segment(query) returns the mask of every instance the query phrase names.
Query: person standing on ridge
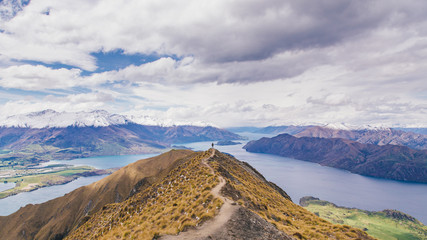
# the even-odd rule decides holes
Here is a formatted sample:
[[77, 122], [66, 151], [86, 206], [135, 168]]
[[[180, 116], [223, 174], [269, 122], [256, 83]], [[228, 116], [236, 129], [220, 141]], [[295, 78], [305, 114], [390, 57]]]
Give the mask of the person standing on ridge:
[[212, 143], [212, 148], [214, 148], [214, 143]]

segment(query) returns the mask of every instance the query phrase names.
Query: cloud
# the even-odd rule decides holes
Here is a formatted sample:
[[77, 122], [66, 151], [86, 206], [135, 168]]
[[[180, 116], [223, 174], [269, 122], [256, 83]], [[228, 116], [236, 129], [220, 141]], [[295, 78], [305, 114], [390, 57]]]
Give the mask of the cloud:
[[6, 68], [0, 69], [0, 86], [6, 88], [15, 88], [27, 90], [56, 89], [73, 87], [82, 83], [83, 80], [80, 75], [82, 70], [76, 69], [70, 69], [70, 70], [62, 68], [60, 69], [53, 69], [40, 65], [19, 65], [17, 66], [11, 66]]
[[[377, 121], [393, 123], [422, 123], [425, 118], [426, 95], [425, 72], [427, 68], [427, 3], [422, 1], [364, 0], [355, 2], [334, 0], [266, 1], [222, 0], [214, 1], [194, 0], [183, 2], [159, 0], [155, 1], [119, 0], [87, 1], [79, 0], [34, 0], [13, 18], [0, 24], [0, 86], [4, 88], [43, 91], [50, 89], [63, 90], [64, 96], [51, 96], [39, 99], [13, 100], [6, 104], [8, 112], [20, 106], [24, 109], [36, 108], [81, 109], [99, 107], [121, 112], [135, 109], [170, 118], [200, 120], [226, 125], [250, 124], [261, 125], [311, 121], [326, 122], [371, 123]], [[134, 64], [112, 71], [97, 70], [97, 60], [93, 52], [116, 51], [128, 54], [142, 54], [160, 56], [158, 60], [142, 64]], [[22, 60], [37, 61], [39, 65], [23, 64]], [[75, 87], [84, 88], [85, 94], [76, 94]], [[66, 68], [51, 67], [59, 63], [71, 66]]]
[[7, 116], [51, 109], [61, 112], [63, 111], [70, 112], [85, 111], [92, 110], [105, 109], [113, 112], [117, 111], [111, 103], [115, 101], [115, 96], [111, 94], [103, 92], [90, 92], [92, 93], [74, 94], [63, 96], [58, 96], [48, 95], [42, 98], [30, 97], [19, 100], [11, 100], [0, 106], [0, 110], [3, 117]]

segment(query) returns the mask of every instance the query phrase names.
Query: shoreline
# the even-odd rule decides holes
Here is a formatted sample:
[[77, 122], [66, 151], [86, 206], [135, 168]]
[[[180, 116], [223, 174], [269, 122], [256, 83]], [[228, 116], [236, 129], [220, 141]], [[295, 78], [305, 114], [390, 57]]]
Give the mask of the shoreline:
[[[50, 180], [46, 182], [31, 183], [20, 189], [16, 189], [20, 187], [20, 184], [15, 182], [15, 187], [8, 189], [4, 191], [0, 192], [0, 199], [4, 199], [11, 196], [26, 192], [31, 192], [43, 188], [59, 185], [63, 185], [71, 182], [76, 180], [81, 177], [87, 177], [104, 175], [108, 175], [112, 173], [119, 168], [112, 168], [110, 169], [96, 169], [73, 174], [69, 176], [63, 176], [59, 175], [55, 176], [59, 179], [54, 180]], [[29, 175], [32, 177], [38, 177], [38, 176], [42, 177], [42, 175], [47, 175], [42, 173], [42, 174]], [[27, 175], [22, 177], [28, 177]], [[52, 175], [56, 173], [50, 174]]]

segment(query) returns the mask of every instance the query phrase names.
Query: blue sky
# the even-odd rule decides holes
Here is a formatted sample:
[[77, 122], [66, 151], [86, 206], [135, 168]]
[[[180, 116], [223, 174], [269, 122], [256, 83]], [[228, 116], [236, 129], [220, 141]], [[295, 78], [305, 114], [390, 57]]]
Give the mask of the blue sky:
[[364, 0], [355, 2], [345, 1], [225, 1], [136, 1], [106, 0], [100, 1], [66, 0], [60, 1], [46, 0], [18, 1], [4, 0], [0, 4], [0, 110], [4, 116], [53, 109], [57, 111], [87, 111], [102, 109], [110, 112], [143, 117], [148, 116], [180, 122], [208, 122], [221, 127], [302, 124], [345, 123], [357, 125], [412, 126], [427, 126], [427, 85], [425, 79], [427, 66], [427, 3], [420, 1], [408, 1]]

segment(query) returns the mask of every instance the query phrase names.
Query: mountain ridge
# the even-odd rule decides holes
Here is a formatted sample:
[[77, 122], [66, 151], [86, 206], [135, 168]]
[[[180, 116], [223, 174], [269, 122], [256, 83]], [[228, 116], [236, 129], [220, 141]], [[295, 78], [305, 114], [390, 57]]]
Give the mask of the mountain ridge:
[[250, 152], [265, 153], [274, 154], [306, 161], [315, 162], [323, 165], [347, 170], [351, 172], [367, 176], [377, 177], [405, 181], [421, 182], [423, 183], [427, 182], [427, 150], [415, 150], [404, 146], [392, 145], [386, 145], [382, 146], [371, 144], [364, 144], [346, 139], [337, 138], [295, 137], [288, 134], [281, 134], [272, 138], [263, 138], [248, 143], [243, 147]]
[[[197, 226], [211, 223], [209, 219], [215, 220], [225, 201], [238, 210], [233, 212], [224, 225], [209, 234], [204, 239], [328, 239], [332, 238], [347, 239], [373, 239], [363, 231], [346, 226], [334, 225], [318, 217], [292, 202], [284, 191], [268, 181], [248, 164], [213, 149], [203, 152], [193, 152], [189, 150], [176, 150], [148, 159], [138, 161], [121, 169], [102, 180], [76, 190], [62, 197], [38, 205], [29, 205], [6, 217], [0, 217], [0, 238], [5, 239], [106, 239], [119, 238], [156, 239], [174, 234], [179, 239], [184, 234]], [[217, 190], [221, 197], [216, 197], [212, 192]]]
[[406, 146], [412, 148], [421, 150], [423, 149], [427, 149], [427, 135], [426, 135], [389, 128], [353, 129], [349, 129], [331, 128], [319, 126], [312, 126], [294, 135], [294, 136], [299, 137], [307, 137], [330, 138], [340, 138], [347, 139], [365, 144], [387, 145], [388, 144]]
[[204, 127], [192, 126], [174, 126], [170, 127], [152, 126], [147, 126], [129, 122], [125, 124], [94, 127], [92, 126], [79, 127], [75, 126], [71, 126], [60, 128], [30, 128], [0, 127], [0, 150], [6, 150], [7, 154], [0, 154], [0, 159], [16, 161], [21, 165], [36, 164], [41, 161], [56, 159], [69, 159], [83, 157], [110, 155], [135, 154], [160, 152], [170, 147], [171, 144], [176, 144], [199, 141], [236, 140], [243, 138], [238, 135], [225, 130], [209, 126]]
[[25, 114], [20, 114], [4, 117], [0, 122], [0, 127], [34, 128], [54, 128], [77, 127], [104, 127], [114, 125], [121, 125], [129, 123], [133, 123], [143, 125], [167, 127], [180, 126], [187, 125], [205, 127], [210, 126], [215, 127], [214, 125], [202, 122], [176, 122], [167, 119], [163, 120], [144, 115], [136, 115], [134, 114], [130, 115], [112, 114], [104, 110], [95, 110], [87, 112], [83, 111], [77, 112], [58, 112], [51, 109], [47, 109], [42, 111]]

